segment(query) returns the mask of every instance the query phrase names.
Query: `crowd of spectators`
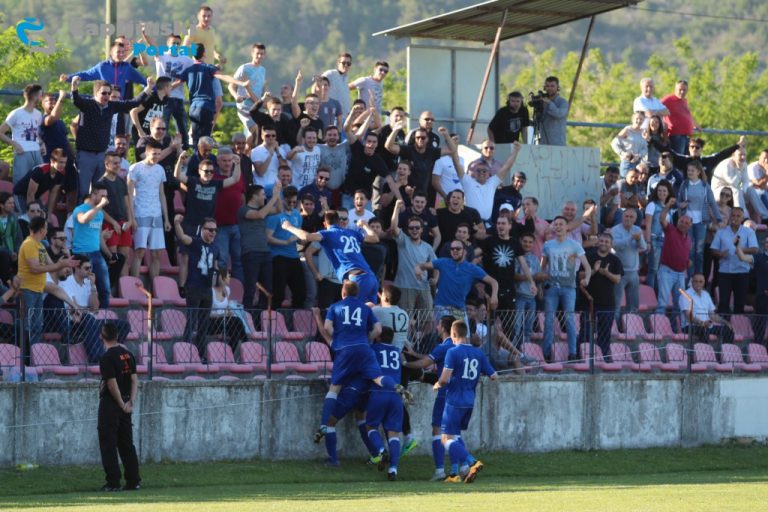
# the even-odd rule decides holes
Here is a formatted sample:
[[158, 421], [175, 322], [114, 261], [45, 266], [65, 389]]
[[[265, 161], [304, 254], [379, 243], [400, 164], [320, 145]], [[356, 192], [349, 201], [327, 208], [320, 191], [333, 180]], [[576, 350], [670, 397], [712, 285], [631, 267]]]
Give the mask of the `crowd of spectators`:
[[[163, 256], [179, 268], [178, 284], [189, 305], [218, 315], [227, 302], [229, 276], [244, 283], [244, 309], [265, 308], [265, 294], [256, 294], [257, 282], [272, 294], [276, 307], [324, 308], [340, 298], [341, 282], [318, 244], [302, 244], [282, 224], [313, 232], [323, 228], [323, 214], [335, 209], [341, 226], [366, 232], [363, 254], [381, 281], [391, 281], [402, 291], [401, 307], [458, 315], [467, 301], [521, 312], [513, 342], [529, 341], [536, 311], [545, 311], [543, 352], [550, 357], [556, 311], [572, 312], [590, 302], [597, 313], [601, 343], [607, 352], [606, 333], [622, 311], [637, 311], [642, 281], [658, 293], [658, 311], [688, 309], [685, 297], [719, 289], [718, 318], [727, 327], [727, 314], [744, 312], [752, 268], [764, 268], [768, 262], [754, 232], [768, 214], [768, 150], [762, 151], [757, 162], [747, 165], [745, 140], [707, 155], [686, 99], [688, 83], [677, 82], [674, 93], [657, 100], [652, 79], [641, 80], [641, 94], [627, 110], [630, 122], [611, 142], [620, 163], [605, 170], [599, 195], [579, 206], [563, 191], [562, 213], [551, 220], [538, 216], [539, 199], [526, 193], [527, 174], [514, 162], [531, 126], [537, 143], [564, 146], [567, 108], [557, 77], [547, 77], [542, 95], [529, 108], [520, 92], [512, 92], [491, 122], [478, 159], [466, 163], [458, 154], [459, 135], [442, 128], [428, 109], [418, 114], [417, 126], [407, 132], [408, 113], [401, 106], [388, 105], [383, 86], [391, 67], [379, 60], [367, 75], [352, 79], [353, 55], [341, 52], [330, 70], [314, 73], [308, 84], [300, 70], [293, 84], [271, 85], [267, 45], [253, 43], [250, 60], [226, 75], [227, 61], [217, 50], [211, 8], [201, 6], [197, 25], [185, 36], [169, 35], [167, 45], [197, 44], [193, 57], [165, 54], [150, 59], [133, 57], [129, 40], [117, 37], [108, 58], [91, 69], [61, 76], [70, 86], [52, 95], [33, 84], [24, 89], [24, 105], [12, 111], [0, 127], [0, 141], [14, 146], [13, 189], [0, 195], [0, 278], [19, 293], [30, 318], [30, 342], [39, 342], [44, 323], [41, 307], [71, 308], [72, 335], [92, 339], [100, 324], [82, 309], [108, 308], [119, 276], [139, 276], [143, 260], [149, 261], [149, 284], [159, 275]], [[243, 130], [217, 141], [211, 135], [224, 101], [234, 99]], [[576, 358], [577, 327], [571, 315], [564, 316], [570, 357]], [[768, 313], [765, 278], [757, 280], [755, 312]], [[80, 113], [68, 126], [62, 115], [62, 105], [70, 100]], [[681, 300], [678, 291], [694, 276], [704, 276], [704, 286], [693, 285]], [[512, 144], [509, 158], [495, 159], [496, 144]], [[194, 315], [187, 325], [189, 339], [196, 324], [199, 337], [204, 320]], [[706, 314], [687, 318], [698, 327], [711, 321]], [[235, 323], [231, 337], [242, 338], [248, 326]], [[80, 85], [93, 80], [93, 95], [81, 94]], [[99, 349], [92, 341], [88, 354], [96, 359]], [[185, 86], [191, 105], [183, 106]], [[136, 83], [145, 87], [134, 98]]]

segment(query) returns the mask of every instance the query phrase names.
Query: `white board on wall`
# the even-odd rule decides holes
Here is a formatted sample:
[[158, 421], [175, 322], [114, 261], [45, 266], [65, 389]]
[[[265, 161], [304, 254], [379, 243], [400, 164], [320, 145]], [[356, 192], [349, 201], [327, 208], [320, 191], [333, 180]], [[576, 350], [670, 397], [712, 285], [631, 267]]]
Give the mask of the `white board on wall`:
[[[507, 180], [508, 185], [514, 172], [523, 171], [527, 177], [527, 182], [522, 192], [523, 196], [533, 196], [539, 200], [539, 217], [549, 220], [561, 213], [563, 203], [571, 199], [576, 202], [580, 211], [582, 202], [587, 199], [592, 199], [598, 202], [601, 193], [600, 152], [598, 148], [584, 147], [523, 145]], [[481, 156], [476, 146], [461, 146], [460, 153], [467, 165], [473, 160]], [[496, 143], [496, 159], [504, 161], [509, 154], [511, 144], [500, 144]]]

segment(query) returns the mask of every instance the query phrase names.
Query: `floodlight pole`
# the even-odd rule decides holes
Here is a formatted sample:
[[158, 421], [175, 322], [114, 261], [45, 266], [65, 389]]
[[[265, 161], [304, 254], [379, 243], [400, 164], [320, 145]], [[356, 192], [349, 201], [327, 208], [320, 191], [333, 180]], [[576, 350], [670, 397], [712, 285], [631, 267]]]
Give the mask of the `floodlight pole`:
[[576, 90], [582, 68], [589, 46], [590, 39], [596, 17], [592, 15], [585, 38], [580, 57], [577, 69], [569, 96], [568, 105], [568, 112], [566, 115], [567, 118], [574, 100]]
[[471, 143], [484, 96], [496, 56], [498, 52], [502, 30], [505, 24], [508, 12], [508, 10], [504, 9], [500, 23], [497, 29], [493, 44], [482, 83], [473, 114], [471, 123], [466, 140], [467, 145]]
[[[105, 0], [105, 23], [110, 26], [114, 27], [117, 31], [117, 0]], [[105, 37], [105, 53], [108, 59], [110, 55], [110, 50], [114, 34], [107, 34]]]

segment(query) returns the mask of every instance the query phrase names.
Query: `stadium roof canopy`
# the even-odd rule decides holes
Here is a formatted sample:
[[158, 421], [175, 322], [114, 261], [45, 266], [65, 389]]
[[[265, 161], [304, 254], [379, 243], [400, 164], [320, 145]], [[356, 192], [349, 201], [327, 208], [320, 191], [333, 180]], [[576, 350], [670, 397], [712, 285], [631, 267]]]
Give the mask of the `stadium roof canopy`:
[[[372, 35], [419, 38], [472, 41], [490, 44], [494, 42], [498, 28], [502, 24], [499, 40], [506, 40], [611, 11], [637, 5], [641, 0], [491, 0], [482, 3], [408, 24], [378, 32]], [[506, 10], [506, 21], [501, 21]]]
[[590, 19], [579, 63], [569, 98], [569, 109], [572, 104], [582, 66], [589, 46], [589, 42], [596, 15], [636, 5], [643, 0], [490, 0], [475, 5], [401, 26], [374, 33], [373, 36], [393, 36], [397, 38], [426, 38], [436, 40], [449, 40], [478, 42], [492, 45], [485, 76], [481, 85], [467, 138], [468, 142], [472, 141], [476, 123], [493, 65], [501, 41], [518, 37], [586, 18]]

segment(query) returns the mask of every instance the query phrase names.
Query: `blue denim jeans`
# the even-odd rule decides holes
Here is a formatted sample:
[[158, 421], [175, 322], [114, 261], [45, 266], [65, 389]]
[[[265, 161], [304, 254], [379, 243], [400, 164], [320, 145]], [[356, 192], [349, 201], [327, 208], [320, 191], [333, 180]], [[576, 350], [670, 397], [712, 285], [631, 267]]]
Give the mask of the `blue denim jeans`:
[[678, 289], [685, 289], [686, 272], [677, 272], [663, 264], [659, 266], [657, 278], [658, 288], [656, 313], [664, 314], [671, 294], [673, 303], [672, 305], [674, 312], [679, 312], [679, 293]]
[[164, 119], [166, 123], [166, 126], [169, 126], [170, 119], [172, 116], [176, 123], [177, 131], [181, 135], [184, 149], [189, 147], [186, 118], [186, 113], [182, 99], [169, 97], [167, 100], [167, 105], [164, 111]]
[[534, 321], [536, 317], [536, 301], [535, 297], [530, 297], [518, 295], [515, 301], [515, 338], [513, 341], [517, 348], [521, 348], [523, 342], [531, 342]]
[[617, 285], [614, 285], [614, 300], [616, 311], [616, 321], [619, 322], [620, 317], [622, 297], [626, 294], [626, 312], [637, 312], [639, 308], [639, 273], [636, 271], [626, 271]]
[[96, 280], [96, 285], [98, 292], [99, 304], [99, 308], [104, 309], [109, 308], [109, 301], [111, 294], [110, 276], [108, 266], [100, 250], [95, 252], [87, 253], [86, 255], [90, 260]]
[[24, 324], [25, 329], [28, 333], [28, 346], [42, 341], [43, 319], [42, 313], [43, 303], [43, 293], [22, 289], [23, 309], [27, 315], [27, 320]]
[[689, 137], [685, 135], [669, 135], [670, 148], [674, 151], [682, 155], [688, 155], [688, 147]]
[[80, 201], [90, 194], [90, 186], [102, 177], [104, 173], [104, 167], [105, 151], [97, 153], [88, 151], [78, 150], [76, 154], [76, 161], [78, 172], [78, 200]]
[[543, 350], [545, 357], [550, 357], [554, 338], [554, 332], [555, 312], [560, 311], [566, 315], [566, 327], [569, 355], [574, 355], [577, 353], [576, 340], [576, 333], [575, 322], [572, 314], [568, 314], [574, 312], [576, 296], [576, 287], [564, 287], [548, 282], [549, 286], [544, 292], [545, 314], [544, 337]]
[[[254, 308], [253, 299], [256, 289], [256, 282], [261, 283], [265, 288], [271, 292], [272, 288], [272, 258], [270, 252], [250, 251], [242, 254], [242, 263], [244, 271], [244, 296], [243, 303], [246, 310]], [[266, 309], [267, 305], [265, 294], [261, 293], [259, 297], [259, 309]]]
[[189, 115], [192, 127], [192, 132], [193, 146], [196, 148], [200, 137], [212, 135], [213, 122], [215, 111], [207, 108], [200, 104], [194, 104], [190, 106]]
[[692, 225], [688, 235], [691, 237], [691, 247], [690, 258], [693, 263], [692, 267], [689, 267], [689, 277], [693, 275], [693, 273], [701, 273], [703, 270], [703, 260], [705, 244], [705, 239], [707, 232], [707, 223], [701, 222]]
[[217, 234], [214, 243], [219, 247], [219, 264], [228, 266], [231, 275], [242, 282], [244, 281], [244, 274], [241, 253], [240, 233], [238, 225], [219, 225]]
[[651, 287], [657, 290], [657, 276], [660, 262], [661, 250], [663, 244], [664, 236], [662, 235], [651, 235], [651, 243], [649, 247], [647, 259], [648, 263], [648, 270], [646, 278], [646, 284]]

